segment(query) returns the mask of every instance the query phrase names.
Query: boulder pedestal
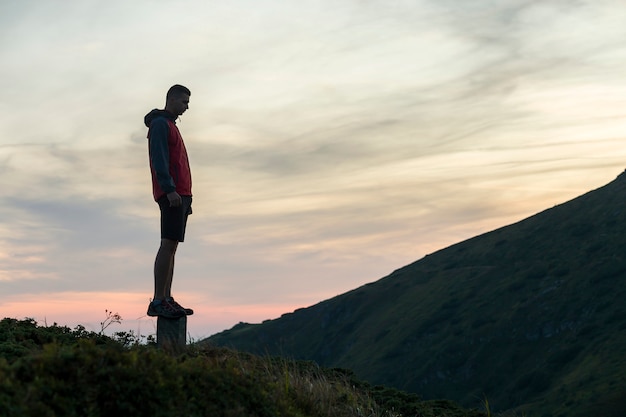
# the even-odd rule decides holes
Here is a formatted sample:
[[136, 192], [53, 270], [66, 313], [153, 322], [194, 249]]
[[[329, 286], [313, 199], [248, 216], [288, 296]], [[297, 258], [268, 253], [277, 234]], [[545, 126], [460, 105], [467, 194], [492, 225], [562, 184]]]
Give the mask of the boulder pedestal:
[[157, 320], [157, 347], [172, 350], [178, 350], [184, 348], [186, 345], [187, 323], [187, 315], [179, 318], [167, 318], [159, 316]]

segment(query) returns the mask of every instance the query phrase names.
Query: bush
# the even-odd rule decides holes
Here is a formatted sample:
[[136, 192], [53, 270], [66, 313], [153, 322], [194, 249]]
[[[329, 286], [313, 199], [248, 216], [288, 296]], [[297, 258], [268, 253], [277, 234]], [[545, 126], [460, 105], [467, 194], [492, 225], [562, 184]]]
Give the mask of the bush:
[[37, 416], [92, 417], [116, 415], [146, 417], [196, 416], [263, 417], [345, 416], [374, 417], [426, 416], [461, 417], [484, 415], [462, 409], [450, 402], [424, 403], [415, 395], [380, 387], [373, 388], [355, 379], [350, 371], [322, 369], [312, 362], [299, 362], [276, 358], [263, 358], [222, 348], [192, 345], [181, 354], [173, 355], [150, 344], [128, 343], [128, 335], [117, 340], [79, 328], [72, 330], [61, 326], [38, 327], [33, 320], [3, 319], [0, 323], [0, 416]]

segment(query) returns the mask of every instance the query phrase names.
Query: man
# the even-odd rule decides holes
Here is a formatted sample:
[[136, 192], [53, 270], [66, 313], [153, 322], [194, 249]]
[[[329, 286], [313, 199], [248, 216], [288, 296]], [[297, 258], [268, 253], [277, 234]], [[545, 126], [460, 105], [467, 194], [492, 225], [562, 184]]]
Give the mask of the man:
[[192, 213], [191, 173], [186, 150], [182, 137], [175, 122], [189, 107], [190, 90], [182, 85], [174, 85], [167, 91], [165, 108], [162, 110], [154, 109], [145, 116], [144, 123], [148, 127], [149, 155], [154, 200], [158, 203], [161, 214], [161, 241], [154, 264], [154, 296], [149, 305], [147, 313], [150, 316], [160, 316], [168, 318], [176, 318], [193, 314], [193, 310], [180, 306], [171, 295], [175, 255], [178, 243], [184, 241], [188, 215]]

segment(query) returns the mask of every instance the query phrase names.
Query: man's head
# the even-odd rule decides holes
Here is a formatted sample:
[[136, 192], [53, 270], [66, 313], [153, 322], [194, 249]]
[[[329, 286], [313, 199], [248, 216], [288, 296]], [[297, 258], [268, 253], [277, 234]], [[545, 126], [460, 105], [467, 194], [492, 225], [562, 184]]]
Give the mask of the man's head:
[[177, 116], [181, 115], [188, 109], [189, 99], [191, 94], [189, 89], [181, 85], [176, 84], [169, 89], [166, 96], [166, 102], [165, 109], [171, 113]]

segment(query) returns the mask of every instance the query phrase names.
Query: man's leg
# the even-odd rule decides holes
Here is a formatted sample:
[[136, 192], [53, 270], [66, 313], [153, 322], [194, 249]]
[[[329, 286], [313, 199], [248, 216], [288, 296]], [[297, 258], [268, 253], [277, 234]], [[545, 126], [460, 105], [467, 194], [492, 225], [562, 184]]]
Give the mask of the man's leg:
[[154, 267], [154, 282], [155, 286], [154, 291], [154, 300], [161, 300], [171, 296], [171, 289], [173, 277], [175, 255], [178, 244], [178, 242], [170, 239], [163, 238], [156, 256]]
[[191, 212], [191, 196], [182, 196], [183, 205], [176, 207], [171, 207], [165, 198], [158, 201], [161, 212], [161, 243], [154, 264], [154, 297], [148, 308], [148, 316], [162, 316], [174, 318], [193, 314], [193, 310], [181, 306], [171, 297], [171, 291], [174, 269], [174, 261], [178, 243], [184, 241], [185, 229], [188, 216]]
[[168, 273], [165, 289], [165, 297], [167, 298], [171, 298], [171, 291], [173, 278], [174, 270], [175, 257], [172, 257], [171, 263], [170, 266], [169, 275]]

